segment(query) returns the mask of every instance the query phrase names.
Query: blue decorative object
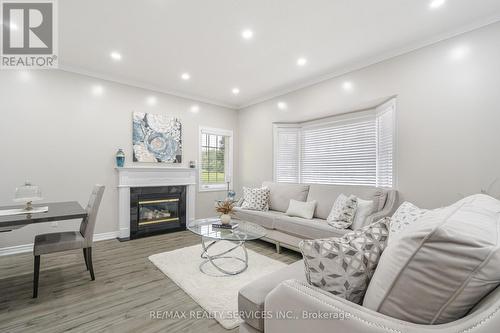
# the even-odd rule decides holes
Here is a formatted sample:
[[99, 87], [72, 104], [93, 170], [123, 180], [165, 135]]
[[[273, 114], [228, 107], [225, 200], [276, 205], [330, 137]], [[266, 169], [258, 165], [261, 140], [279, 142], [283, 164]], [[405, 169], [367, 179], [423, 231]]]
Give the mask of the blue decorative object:
[[119, 149], [116, 154], [116, 161], [117, 167], [123, 167], [125, 163], [125, 154], [123, 150], [124, 149]]
[[231, 190], [232, 191], [228, 191], [227, 195], [228, 199], [232, 200], [234, 201], [236, 194], [236, 192]]

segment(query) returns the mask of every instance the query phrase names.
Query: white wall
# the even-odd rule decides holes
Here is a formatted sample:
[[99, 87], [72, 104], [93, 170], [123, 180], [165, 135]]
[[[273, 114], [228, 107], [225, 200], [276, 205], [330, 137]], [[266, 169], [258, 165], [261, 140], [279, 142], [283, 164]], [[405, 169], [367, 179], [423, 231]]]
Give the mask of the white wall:
[[[181, 118], [183, 129], [183, 162], [186, 167], [190, 160], [198, 160], [198, 126], [206, 126], [234, 130], [237, 145], [237, 113], [233, 110], [210, 105], [66, 72], [50, 70], [44, 71], [39, 70], [30, 72], [0, 71], [0, 140], [1, 144], [0, 175], [0, 205], [11, 205], [15, 188], [28, 179], [41, 186], [45, 201], [63, 201], [76, 200], [85, 206], [94, 183], [107, 185], [95, 233], [118, 231], [116, 175], [114, 155], [118, 148], [125, 148], [128, 163], [132, 163], [131, 133], [132, 129], [132, 111], [138, 111], [167, 114]], [[31, 243], [35, 234], [75, 228], [79, 222], [62, 222], [55, 228], [47, 224], [32, 225], [9, 233], [0, 233], [0, 248]], [[213, 201], [224, 197], [224, 192], [197, 193], [196, 216], [201, 217], [213, 215]], [[96, 84], [103, 87], [102, 96], [93, 95], [93, 88]], [[157, 99], [156, 106], [149, 106], [146, 99], [154, 95]], [[190, 107], [197, 103], [201, 108], [197, 114], [190, 112]], [[233, 168], [237, 170], [237, 160]]]
[[[257, 185], [266, 180], [272, 179], [272, 122], [305, 120], [340, 113], [373, 105], [377, 101], [394, 95], [398, 95], [397, 124], [397, 180], [402, 199], [412, 201], [424, 207], [437, 207], [457, 200], [461, 195], [478, 192], [500, 175], [500, 24], [495, 24], [435, 45], [318, 84], [239, 111], [240, 136], [239, 157], [241, 185]], [[279, 100], [288, 103], [288, 110], [282, 111], [275, 106]], [[349, 92], [342, 89], [345, 81], [353, 82], [353, 90]], [[500, 180], [493, 188], [493, 194], [500, 196]]]

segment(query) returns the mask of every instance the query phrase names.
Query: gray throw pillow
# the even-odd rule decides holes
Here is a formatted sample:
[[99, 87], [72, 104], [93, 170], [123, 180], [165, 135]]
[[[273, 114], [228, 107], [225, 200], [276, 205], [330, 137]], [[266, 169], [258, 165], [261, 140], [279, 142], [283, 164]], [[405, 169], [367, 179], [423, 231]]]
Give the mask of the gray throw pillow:
[[265, 211], [269, 211], [269, 202], [270, 192], [269, 188], [263, 187], [265, 188], [251, 188], [243, 187], [243, 202], [241, 208], [250, 210]]
[[340, 238], [305, 240], [300, 243], [300, 247], [304, 260], [306, 276], [309, 283], [333, 294], [358, 304], [361, 303], [371, 277], [374, 272], [381, 254], [385, 247], [388, 235], [388, 227], [389, 219], [386, 218], [365, 227], [349, 233]]
[[391, 218], [391, 222], [389, 234], [389, 244], [395, 239], [397, 234], [401, 234], [402, 231], [406, 229], [411, 225], [418, 221], [422, 216], [426, 214], [429, 210], [425, 209], [421, 209], [409, 202], [403, 202], [396, 211]]
[[353, 195], [347, 197], [342, 193], [336, 200], [329, 215], [327, 219], [327, 223], [332, 226], [339, 229], [345, 229], [351, 226], [354, 221], [357, 207], [357, 197]]

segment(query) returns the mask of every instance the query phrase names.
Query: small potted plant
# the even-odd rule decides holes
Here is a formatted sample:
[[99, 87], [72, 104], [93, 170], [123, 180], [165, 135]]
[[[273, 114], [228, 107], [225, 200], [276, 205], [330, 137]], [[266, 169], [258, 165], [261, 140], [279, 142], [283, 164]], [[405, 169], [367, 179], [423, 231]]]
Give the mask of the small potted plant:
[[231, 221], [231, 214], [232, 214], [235, 203], [235, 201], [225, 199], [227, 200], [219, 201], [216, 204], [216, 211], [222, 215], [220, 215], [221, 223], [224, 224], [229, 224]]

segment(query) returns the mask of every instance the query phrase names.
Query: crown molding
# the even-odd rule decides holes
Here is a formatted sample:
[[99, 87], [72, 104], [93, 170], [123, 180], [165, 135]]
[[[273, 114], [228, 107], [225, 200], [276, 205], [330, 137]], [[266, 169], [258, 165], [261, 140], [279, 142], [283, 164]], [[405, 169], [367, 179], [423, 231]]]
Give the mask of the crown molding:
[[60, 63], [57, 69], [63, 71], [90, 77], [136, 88], [144, 89], [163, 94], [192, 101], [230, 109], [234, 110], [238, 110], [238, 105], [234, 105], [192, 95], [186, 94], [164, 89], [154, 85], [139, 81], [128, 79], [114, 75], [100, 73], [75, 66], [68, 65]]
[[288, 85], [286, 87], [264, 95], [249, 102], [237, 107], [237, 110], [242, 110], [255, 105], [286, 95], [302, 89], [316, 85], [321, 83], [353, 72], [358, 71], [376, 64], [381, 63], [410, 53], [439, 43], [459, 36], [500, 22], [500, 13], [497, 13], [485, 19], [480, 20], [459, 29], [449, 32], [441, 34], [425, 41], [411, 44], [401, 48], [379, 54], [360, 62], [353, 63], [328, 73], [305, 80], [302, 80], [296, 84]]
[[266, 93], [243, 104], [230, 104], [197, 96], [164, 89], [158, 86], [139, 81], [127, 79], [119, 76], [100, 73], [74, 66], [62, 64], [59, 65], [59, 70], [78, 74], [107, 81], [147, 90], [197, 102], [234, 110], [241, 110], [294, 92], [309, 87], [319, 84], [325, 81], [339, 77], [365, 68], [376, 64], [381, 63], [453, 38], [500, 22], [500, 13], [496, 13], [486, 18], [479, 20], [458, 29], [445, 33], [436, 36], [427, 40], [411, 44], [401, 48], [378, 54], [365, 60], [346, 65], [324, 74], [307, 79], [298, 81], [297, 83], [288, 85], [282, 88]]

